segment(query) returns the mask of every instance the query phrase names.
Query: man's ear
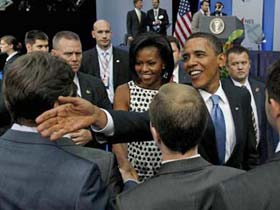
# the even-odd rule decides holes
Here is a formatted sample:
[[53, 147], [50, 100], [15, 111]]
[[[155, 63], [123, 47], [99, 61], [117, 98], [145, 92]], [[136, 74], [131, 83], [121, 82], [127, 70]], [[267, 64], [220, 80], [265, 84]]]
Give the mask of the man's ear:
[[224, 67], [226, 63], [226, 57], [224, 53], [221, 53], [219, 54], [217, 60], [218, 58], [218, 64], [220, 68]]
[[96, 38], [95, 33], [94, 29], [93, 31], [92, 29], [91, 34], [94, 39]]
[[155, 127], [154, 128], [150, 122], [150, 130], [152, 134], [154, 140], [156, 144], [156, 145], [160, 145], [161, 144], [161, 140], [158, 132]]
[[268, 99], [271, 107], [272, 114], [275, 115], [272, 117], [276, 118], [280, 118], [280, 103], [273, 99], [274, 98], [270, 98]]
[[57, 54], [55, 49], [52, 49], [51, 51], [51, 55], [56, 56]]

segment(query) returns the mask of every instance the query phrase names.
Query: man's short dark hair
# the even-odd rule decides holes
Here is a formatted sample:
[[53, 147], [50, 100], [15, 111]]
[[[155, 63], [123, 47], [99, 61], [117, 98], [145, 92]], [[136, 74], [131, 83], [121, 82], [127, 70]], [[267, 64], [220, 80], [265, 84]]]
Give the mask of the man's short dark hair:
[[142, 0], [133, 0], [134, 4], [134, 5], [139, 1], [144, 1]]
[[268, 73], [266, 81], [266, 88], [268, 95], [269, 100], [271, 98], [275, 100], [279, 103], [280, 103], [280, 59], [279, 59], [270, 66], [269, 67], [267, 71]]
[[73, 81], [74, 74], [70, 66], [63, 60], [45, 52], [32, 52], [34, 53], [27, 54], [20, 57], [13, 62], [4, 77], [3, 85], [3, 89], [5, 102], [14, 122], [21, 124], [25, 120], [29, 120], [34, 121], [36, 117], [45, 111], [53, 107], [59, 96], [68, 96], [76, 94], [76, 87]]
[[234, 46], [227, 50], [226, 53], [227, 62], [228, 62], [228, 58], [231, 53], [241, 55], [239, 54], [246, 53], [248, 56], [249, 58], [249, 50], [246, 48], [242, 46], [238, 45], [239, 46]]
[[33, 30], [26, 32], [25, 37], [25, 44], [31, 44], [31, 45], [35, 44], [36, 40], [43, 40], [47, 41], [49, 40], [48, 35], [44, 32], [40, 30]]
[[150, 119], [152, 126], [156, 128], [163, 143], [171, 150], [183, 154], [198, 145], [205, 132], [208, 119], [208, 112], [205, 104], [201, 96], [197, 90], [190, 86], [181, 84], [169, 83], [164, 85], [159, 89], [159, 93], [154, 97], [150, 105], [149, 111], [150, 115]]
[[171, 43], [175, 43], [177, 47], [179, 50], [180, 52], [181, 47], [179, 42], [177, 38], [173, 36], [167, 36], [168, 41]]
[[196, 32], [198, 33], [193, 33], [192, 35], [187, 38], [186, 43], [190, 40], [196, 38], [202, 38], [207, 40], [212, 47], [215, 52], [216, 55], [218, 55], [222, 53], [223, 53], [223, 45], [220, 39], [218, 38], [214, 35], [208, 33], [200, 32]]
[[205, 2], [209, 3], [210, 6], [210, 1], [208, 0], [201, 0], [200, 2], [200, 6], [202, 6]]

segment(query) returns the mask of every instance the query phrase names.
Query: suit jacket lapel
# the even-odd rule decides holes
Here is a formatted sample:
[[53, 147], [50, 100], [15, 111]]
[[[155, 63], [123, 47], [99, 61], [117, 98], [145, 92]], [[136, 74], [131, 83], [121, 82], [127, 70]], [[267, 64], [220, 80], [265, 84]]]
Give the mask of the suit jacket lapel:
[[92, 52], [93, 54], [90, 59], [94, 60], [93, 61], [93, 68], [95, 69], [97, 77], [100, 78], [100, 73], [99, 60], [99, 56], [97, 50], [97, 48], [95, 47]]
[[264, 96], [262, 96], [261, 89], [261, 87], [260, 87], [253, 81], [249, 79], [249, 81], [253, 95], [256, 105], [257, 110], [258, 120], [259, 126], [262, 123], [261, 120], [260, 116], [262, 116], [261, 110], [264, 108], [260, 105], [263, 104], [264, 104]]
[[81, 94], [81, 97], [89, 101], [92, 101], [92, 97], [93, 99], [92, 94], [93, 94], [91, 90], [89, 89], [87, 84], [85, 80], [82, 77], [84, 76], [79, 72], [77, 72], [77, 74], [79, 82]]
[[[232, 91], [232, 90], [228, 84], [224, 81], [223, 83], [222, 81], [222, 87], [225, 93], [228, 100], [231, 112], [232, 115], [235, 128], [236, 141], [236, 145], [239, 143], [238, 140], [241, 139], [239, 131], [243, 129], [242, 128], [241, 129], [240, 124], [238, 121], [241, 119], [243, 119], [242, 115], [240, 111], [241, 107], [240, 100], [236, 100], [238, 96], [236, 96], [234, 91]], [[233, 83], [232, 85], [234, 86]], [[230, 82], [232, 82], [231, 80]]]

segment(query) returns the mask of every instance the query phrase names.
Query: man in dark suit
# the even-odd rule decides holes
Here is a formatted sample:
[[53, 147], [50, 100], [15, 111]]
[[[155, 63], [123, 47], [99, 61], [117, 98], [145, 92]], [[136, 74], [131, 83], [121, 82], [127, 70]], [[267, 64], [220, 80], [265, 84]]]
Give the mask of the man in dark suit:
[[48, 35], [44, 32], [40, 30], [30, 30], [25, 33], [25, 38], [24, 40], [27, 53], [30, 53], [35, 51], [39, 51], [48, 52], [49, 50], [49, 40]]
[[215, 10], [212, 14], [211, 12], [211, 16], [227, 16], [227, 14], [222, 12], [222, 11], [224, 7], [223, 3], [219, 1], [215, 3]]
[[[280, 205], [279, 195], [280, 187], [280, 178], [279, 174], [280, 168], [280, 144], [278, 144], [275, 155], [264, 164], [250, 171], [245, 174], [220, 184], [217, 196], [216, 197], [216, 204], [213, 209], [233, 210], [237, 209], [242, 210], [263, 210], [267, 209], [272, 210], [278, 210]], [[280, 136], [280, 70], [280, 60], [278, 60], [269, 67], [266, 85], [266, 101], [265, 99], [266, 112], [269, 123], [276, 129]]]
[[0, 38], [0, 52], [6, 54], [7, 54], [5, 65], [4, 65], [2, 74], [4, 77], [5, 72], [9, 69], [9, 65], [15, 61], [19, 56], [20, 58], [21, 53], [20, 51], [22, 47], [20, 42], [14, 36], [10, 35], [6, 35]]
[[40, 136], [36, 130], [35, 118], [43, 112], [54, 106], [59, 95], [71, 95], [76, 93], [76, 88], [73, 82], [74, 75], [70, 67], [66, 62], [47, 53], [38, 52], [30, 54], [24, 55], [19, 58], [11, 65], [3, 83], [5, 102], [14, 122], [13, 126], [1, 137], [0, 142], [0, 209], [39, 209], [43, 210], [58, 209], [107, 209], [109, 202], [109, 196], [101, 179], [99, 170], [97, 165], [93, 163], [63, 150], [58, 144]]
[[[114, 93], [115, 90], [118, 86], [127, 82], [131, 79], [129, 68], [129, 59], [128, 52], [126, 51], [112, 46], [111, 40], [112, 38], [112, 33], [110, 25], [106, 20], [97, 20], [93, 25], [92, 36], [96, 41], [96, 47], [83, 52], [81, 67], [81, 71], [99, 78], [102, 79], [107, 91], [111, 103], [113, 103]], [[108, 69], [103, 63], [103, 53], [107, 54], [106, 58], [108, 61]]]
[[131, 43], [136, 35], [147, 31], [147, 20], [146, 13], [142, 11], [141, 10], [143, 6], [143, 0], [133, 0], [135, 8], [127, 13], [127, 19], [126, 17], [127, 25], [127, 29], [128, 43]]
[[149, 109], [151, 124], [151, 130], [154, 140], [162, 152], [162, 165], [157, 174], [145, 182], [117, 196], [117, 202], [119, 209], [126, 210], [136, 210], [159, 209], [164, 210], [189, 208], [190, 209], [211, 209], [212, 202], [215, 196], [216, 185], [220, 182], [234, 176], [241, 174], [241, 170], [228, 167], [218, 167], [212, 165], [201, 157], [197, 152], [199, 143], [205, 131], [207, 124], [208, 112], [204, 102], [198, 91], [190, 86], [171, 83], [162, 86], [150, 105]]
[[230, 77], [228, 80], [235, 86], [247, 88], [250, 94], [251, 98], [251, 107], [254, 115], [255, 123], [255, 129], [257, 141], [258, 149], [260, 156], [261, 163], [265, 162], [269, 158], [273, 155], [275, 150], [274, 145], [273, 134], [273, 130], [269, 124], [268, 124], [265, 112], [265, 84], [255, 79], [251, 76], [249, 76], [250, 68], [251, 68], [249, 55], [249, 51], [245, 48], [241, 46], [235, 46], [226, 51], [226, 56], [227, 60], [226, 65]]
[[[225, 64], [225, 57], [222, 50], [222, 44], [219, 39], [210, 34], [202, 33], [197, 33], [191, 35], [186, 42], [183, 56], [185, 69], [190, 76], [193, 86], [199, 90], [211, 114], [214, 107], [212, 100], [212, 95], [217, 95], [219, 99], [219, 104], [223, 117], [224, 128], [218, 127], [214, 122], [212, 116], [208, 121], [208, 126], [205, 134], [199, 146], [199, 153], [207, 160], [213, 164], [218, 165], [223, 164], [229, 166], [248, 170], [259, 164], [258, 153], [256, 147], [256, 140], [253, 128], [249, 92], [245, 89], [233, 86], [227, 81], [220, 81], [219, 68]], [[95, 133], [100, 129], [106, 135], [110, 143], [115, 143], [117, 138], [122, 138], [122, 141], [127, 141], [128, 137], [136, 137], [142, 139], [149, 135], [149, 119], [147, 113], [140, 114], [110, 111], [110, 113], [102, 111], [95, 106], [89, 104], [85, 105], [83, 101], [77, 99], [65, 98], [61, 98], [61, 103], [74, 103], [76, 107], [75, 111], [79, 110], [82, 116], [88, 116], [84, 119], [77, 119], [77, 112], [73, 115], [69, 104], [50, 111], [37, 119], [39, 123], [43, 123], [38, 129], [46, 136], [51, 135], [52, 140], [57, 138], [67, 130], [73, 130], [92, 123], [95, 125]], [[76, 124], [67, 123], [64, 118], [60, 121], [53, 121], [52, 118], [56, 116], [67, 107], [69, 113], [65, 118], [75, 119]], [[90, 113], [84, 113], [83, 109], [88, 106], [91, 111]], [[222, 128], [224, 136], [218, 140], [216, 136], [220, 134]], [[114, 136], [110, 140], [108, 136]], [[54, 129], [57, 133], [52, 133]]]
[[[61, 31], [57, 32], [53, 38], [53, 45], [52, 54], [59, 57], [63, 58], [71, 66], [74, 73], [75, 73], [74, 82], [78, 87], [77, 91], [77, 95], [87, 100], [96, 105], [106, 109], [111, 109], [111, 104], [108, 98], [106, 90], [102, 82], [99, 78], [93, 76], [79, 71], [81, 63], [82, 57], [82, 49], [81, 42], [79, 37], [76, 33], [69, 31]], [[83, 145], [87, 144], [87, 146], [96, 147], [106, 150], [105, 145], [101, 145], [97, 143], [93, 137], [92, 133], [90, 129], [82, 129], [80, 130], [69, 134], [73, 141], [77, 144]]]
[[148, 10], [147, 13], [147, 23], [149, 26], [149, 30], [152, 31], [165, 35], [167, 34], [167, 28], [169, 25], [169, 18], [167, 13], [165, 9], [159, 8], [160, 0], [152, 0], [152, 3], [153, 9]]

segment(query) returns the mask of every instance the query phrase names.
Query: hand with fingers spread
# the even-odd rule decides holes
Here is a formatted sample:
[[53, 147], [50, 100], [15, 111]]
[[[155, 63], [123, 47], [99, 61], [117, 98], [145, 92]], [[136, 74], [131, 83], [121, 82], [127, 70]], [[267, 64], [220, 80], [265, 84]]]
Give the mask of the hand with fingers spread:
[[52, 140], [56, 140], [60, 138], [64, 135], [92, 125], [98, 128], [102, 128], [106, 126], [107, 120], [106, 115], [100, 108], [81, 98], [77, 97], [64, 97], [60, 96], [58, 99], [58, 105], [52, 109], [45, 112], [36, 118], [36, 122], [38, 125], [37, 129], [41, 134], [43, 136], [48, 137]]

